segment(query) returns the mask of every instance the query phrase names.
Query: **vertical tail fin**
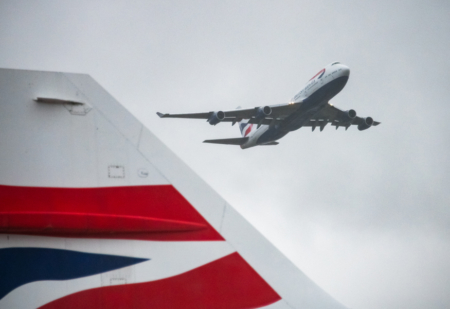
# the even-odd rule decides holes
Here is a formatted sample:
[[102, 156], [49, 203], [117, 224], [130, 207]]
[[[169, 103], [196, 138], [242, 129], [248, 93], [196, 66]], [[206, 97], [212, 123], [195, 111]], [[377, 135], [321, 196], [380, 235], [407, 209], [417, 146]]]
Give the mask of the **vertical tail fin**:
[[249, 120], [240, 120], [242, 121], [238, 122], [242, 137], [246, 137], [252, 132], [254, 124], [248, 124]]
[[[239, 127], [241, 134], [242, 137], [247, 137], [251, 132], [253, 128], [253, 124], [248, 124], [249, 120], [244, 120], [242, 119], [236, 123], [240, 124], [239, 125]], [[235, 109], [241, 109], [241, 107], [239, 106]]]
[[243, 120], [239, 121], [238, 123], [240, 131], [242, 137], [245, 137], [245, 131], [247, 130], [245, 130], [248, 125], [248, 123], [243, 121]]
[[[78, 308], [129, 309], [164, 308], [178, 309], [207, 308], [243, 308], [288, 309], [309, 308], [345, 309], [299, 270], [233, 208], [97, 83], [87, 75], [78, 74], [0, 69], [0, 227], [0, 308], [30, 308], [53, 309]], [[248, 135], [257, 126], [240, 121], [242, 135]], [[36, 101], [36, 96], [48, 99]]]

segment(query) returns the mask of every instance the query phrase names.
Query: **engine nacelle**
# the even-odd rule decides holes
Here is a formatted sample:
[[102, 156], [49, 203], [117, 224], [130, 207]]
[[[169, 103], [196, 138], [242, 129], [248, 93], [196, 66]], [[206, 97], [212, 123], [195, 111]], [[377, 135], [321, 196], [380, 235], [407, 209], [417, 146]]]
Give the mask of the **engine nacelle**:
[[349, 121], [355, 119], [357, 114], [355, 110], [351, 109], [352, 110], [345, 111], [345, 114], [348, 122]]
[[267, 106], [263, 106], [265, 107], [259, 107], [257, 110], [257, 112], [255, 118], [258, 119], [262, 119], [270, 115], [271, 115], [272, 111], [271, 107]]
[[213, 112], [213, 113], [208, 120], [208, 123], [212, 125], [215, 125], [222, 121], [225, 117], [225, 113], [222, 111], [216, 111], [218, 112]]
[[368, 117], [364, 119], [364, 123], [363, 124], [359, 124], [358, 126], [358, 130], [363, 131], [361, 130], [365, 130], [371, 127], [374, 121], [373, 122], [373, 118], [369, 117]]

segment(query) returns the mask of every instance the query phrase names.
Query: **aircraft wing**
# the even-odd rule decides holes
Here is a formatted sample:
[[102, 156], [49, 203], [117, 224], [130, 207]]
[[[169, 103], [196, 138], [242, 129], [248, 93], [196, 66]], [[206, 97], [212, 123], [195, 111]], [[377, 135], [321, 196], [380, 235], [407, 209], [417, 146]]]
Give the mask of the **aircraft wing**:
[[[176, 118], [199, 119], [204, 119], [212, 124], [216, 124], [219, 122], [232, 122], [233, 124], [242, 120], [243, 119], [250, 119], [249, 123], [262, 124], [269, 124], [274, 120], [283, 120], [299, 108], [301, 102], [296, 103], [285, 103], [276, 105], [257, 107], [246, 109], [239, 109], [227, 111], [213, 111], [201, 113], [173, 114], [156, 113], [161, 118]], [[215, 123], [210, 120], [214, 118], [215, 115], [220, 121]]]
[[312, 127], [313, 132], [316, 127], [320, 127], [321, 131], [329, 123], [337, 128], [340, 127], [344, 127], [347, 129], [352, 125], [357, 125], [359, 130], [364, 130], [369, 128], [372, 126], [376, 126], [380, 124], [380, 122], [375, 121], [370, 117], [365, 117], [365, 118], [356, 116], [356, 112], [353, 110], [343, 111], [337, 108], [330, 104], [328, 104], [316, 114], [307, 122], [302, 126], [308, 126]]

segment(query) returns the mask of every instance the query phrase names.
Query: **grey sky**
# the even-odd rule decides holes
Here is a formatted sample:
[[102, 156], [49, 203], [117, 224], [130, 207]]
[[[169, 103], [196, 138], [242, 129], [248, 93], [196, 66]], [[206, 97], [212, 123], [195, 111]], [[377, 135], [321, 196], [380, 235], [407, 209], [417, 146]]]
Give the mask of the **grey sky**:
[[[0, 67], [87, 73], [93, 77], [159, 137], [312, 279], [339, 301], [351, 308], [450, 308], [450, 253], [449, 166], [448, 155], [450, 143], [450, 56], [450, 4], [446, 1], [136, 1], [38, 1], [4, 1], [0, 2]], [[350, 80], [342, 92], [331, 101], [334, 105], [343, 109], [353, 108], [362, 116], [371, 116], [383, 125], [361, 132], [354, 128], [336, 131], [328, 126], [322, 133], [303, 129], [289, 134], [275, 147], [258, 147], [243, 151], [238, 147], [202, 144], [203, 139], [239, 137], [238, 128], [223, 123], [213, 127], [202, 121], [159, 119], [154, 112], [190, 112], [233, 109], [237, 106], [249, 107], [287, 102], [321, 68], [332, 61], [341, 61], [351, 68]]]

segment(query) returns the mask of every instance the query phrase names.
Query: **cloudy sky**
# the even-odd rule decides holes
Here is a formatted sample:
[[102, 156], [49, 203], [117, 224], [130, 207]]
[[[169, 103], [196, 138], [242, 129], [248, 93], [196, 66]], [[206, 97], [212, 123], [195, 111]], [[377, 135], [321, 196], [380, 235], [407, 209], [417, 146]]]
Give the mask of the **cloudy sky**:
[[[339, 301], [351, 308], [450, 308], [450, 165], [448, 157], [450, 142], [450, 3], [446, 1], [243, 1], [0, 1], [0, 67], [85, 73], [90, 74], [163, 141], [312, 279]], [[355, 109], [360, 116], [371, 116], [383, 125], [361, 132], [354, 128], [336, 131], [328, 126], [323, 132], [301, 129], [283, 138], [278, 146], [256, 147], [243, 151], [239, 147], [202, 144], [203, 139], [239, 137], [238, 129], [226, 123], [211, 127], [205, 121], [158, 119], [156, 112], [193, 112], [233, 109], [237, 106], [250, 107], [287, 102], [316, 73], [332, 61], [340, 61], [351, 68], [350, 79], [343, 91], [331, 101], [334, 105], [343, 109]]]

